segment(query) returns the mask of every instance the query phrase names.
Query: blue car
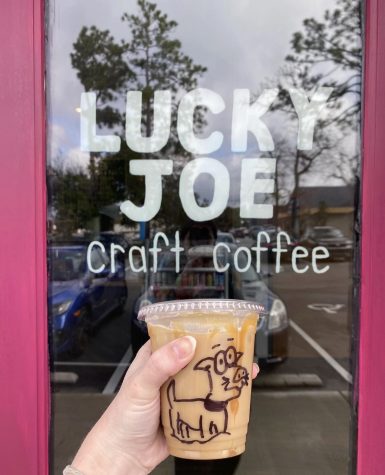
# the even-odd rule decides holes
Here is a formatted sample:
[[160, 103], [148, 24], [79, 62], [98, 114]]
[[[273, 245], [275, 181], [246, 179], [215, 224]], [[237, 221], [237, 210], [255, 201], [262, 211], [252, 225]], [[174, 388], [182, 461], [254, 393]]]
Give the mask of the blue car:
[[107, 254], [103, 253], [97, 248], [93, 248], [91, 255], [92, 268], [100, 268], [104, 263], [105, 267], [102, 273], [95, 274], [89, 271], [86, 264], [87, 250], [87, 245], [49, 246], [48, 255], [49, 289], [48, 306], [53, 338], [53, 351], [56, 356], [66, 352], [76, 355], [82, 354], [87, 344], [89, 331], [99, 322], [114, 310], [123, 309], [127, 296], [124, 264], [116, 263], [115, 273], [111, 273], [110, 262]]

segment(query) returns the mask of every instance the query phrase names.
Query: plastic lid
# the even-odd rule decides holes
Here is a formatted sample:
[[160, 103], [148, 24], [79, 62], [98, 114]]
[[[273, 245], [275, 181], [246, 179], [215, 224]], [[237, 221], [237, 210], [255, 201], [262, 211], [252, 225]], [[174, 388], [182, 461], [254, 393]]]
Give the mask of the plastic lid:
[[188, 299], [190, 300], [169, 301], [152, 304], [142, 307], [139, 312], [138, 319], [147, 322], [167, 315], [167, 317], [177, 316], [181, 312], [193, 313], [195, 311], [205, 312], [228, 311], [243, 314], [247, 312], [253, 311], [259, 314], [264, 311], [264, 307], [261, 305], [254, 302], [241, 300], [225, 299]]

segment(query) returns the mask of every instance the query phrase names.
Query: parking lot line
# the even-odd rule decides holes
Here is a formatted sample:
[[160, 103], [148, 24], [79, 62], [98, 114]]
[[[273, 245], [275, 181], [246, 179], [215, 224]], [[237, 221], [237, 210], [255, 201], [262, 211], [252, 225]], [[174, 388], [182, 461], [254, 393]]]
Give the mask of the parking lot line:
[[128, 367], [132, 357], [132, 346], [130, 345], [119, 364], [116, 368], [110, 379], [104, 389], [102, 394], [106, 395], [110, 395], [114, 394], [117, 387], [127, 367]]
[[294, 321], [290, 320], [290, 326], [321, 356], [341, 377], [350, 384], [352, 384], [352, 375], [344, 368], [323, 348], [312, 338], [300, 327]]
[[51, 374], [51, 381], [52, 383], [71, 384], [76, 384], [79, 378], [78, 374], [77, 374], [73, 372], [66, 372], [56, 371], [52, 373]]

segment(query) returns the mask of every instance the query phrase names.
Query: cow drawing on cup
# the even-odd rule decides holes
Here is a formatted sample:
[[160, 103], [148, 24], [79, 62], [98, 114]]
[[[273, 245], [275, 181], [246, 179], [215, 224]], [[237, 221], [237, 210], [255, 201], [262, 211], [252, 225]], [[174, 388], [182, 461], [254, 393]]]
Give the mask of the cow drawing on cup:
[[[176, 384], [173, 378], [167, 386], [167, 395], [169, 406], [169, 419], [173, 436], [182, 442], [189, 444], [195, 442], [206, 443], [221, 434], [228, 434], [228, 405], [230, 401], [239, 398], [243, 387], [248, 385], [249, 377], [248, 371], [238, 363], [243, 354], [237, 351], [235, 347], [231, 345], [224, 350], [219, 349], [214, 356], [204, 358], [194, 365], [194, 370], [205, 371], [208, 377], [208, 389], [203, 398], [183, 399], [178, 398], [176, 394]], [[214, 345], [213, 349], [221, 346]]]

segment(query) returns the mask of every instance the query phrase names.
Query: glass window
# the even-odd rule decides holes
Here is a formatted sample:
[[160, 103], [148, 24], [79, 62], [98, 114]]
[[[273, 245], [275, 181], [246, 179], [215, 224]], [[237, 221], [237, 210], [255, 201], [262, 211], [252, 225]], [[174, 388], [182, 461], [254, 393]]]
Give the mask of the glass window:
[[[354, 434], [351, 425], [352, 352], [353, 330], [356, 208], [360, 165], [360, 115], [362, 55], [359, 0], [273, 0], [265, 2], [217, 0], [157, 1], [55, 0], [48, 7], [48, 112], [49, 158], [47, 167], [49, 251], [49, 312], [52, 341], [54, 412], [53, 473], [58, 474], [74, 455], [85, 434], [119, 389], [125, 371], [148, 336], [146, 326], [137, 319], [139, 309], [149, 303], [186, 298], [234, 298], [258, 302], [265, 307], [257, 332], [255, 354], [262, 371], [253, 384], [252, 408], [246, 453], [234, 459], [204, 463], [208, 470], [230, 473], [348, 473], [354, 457]], [[199, 473], [200, 463], [168, 459], [153, 473]]]

